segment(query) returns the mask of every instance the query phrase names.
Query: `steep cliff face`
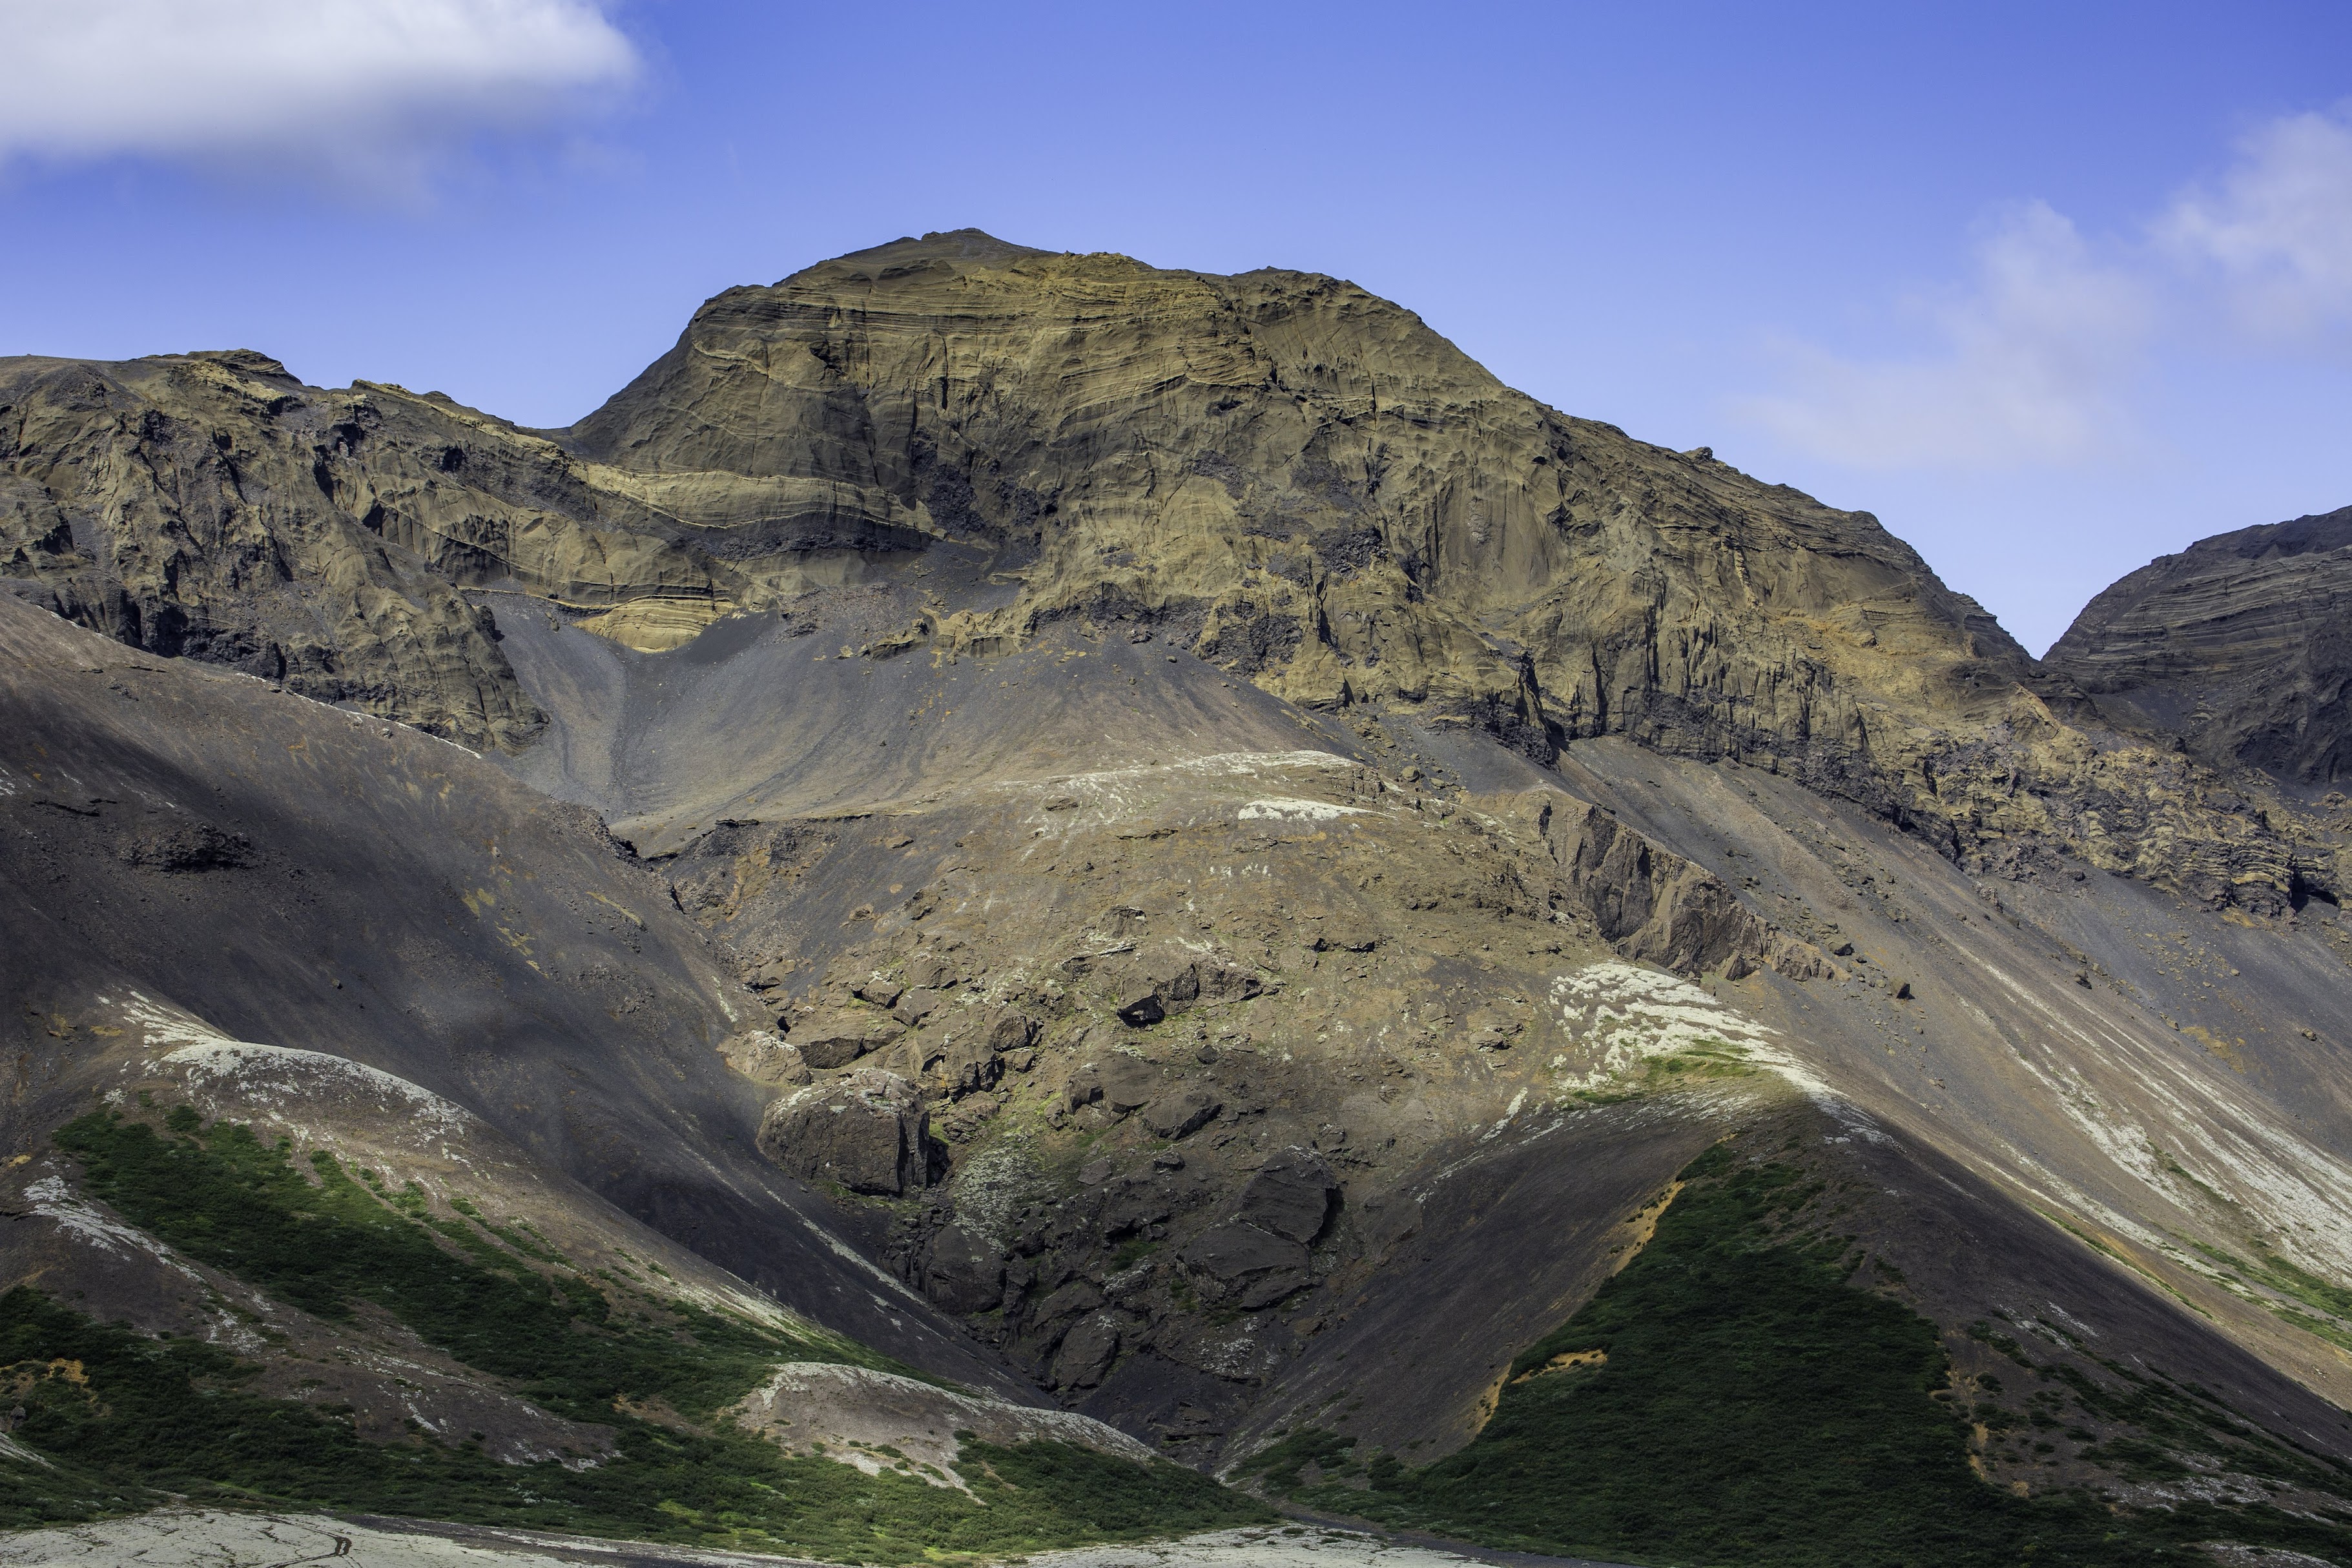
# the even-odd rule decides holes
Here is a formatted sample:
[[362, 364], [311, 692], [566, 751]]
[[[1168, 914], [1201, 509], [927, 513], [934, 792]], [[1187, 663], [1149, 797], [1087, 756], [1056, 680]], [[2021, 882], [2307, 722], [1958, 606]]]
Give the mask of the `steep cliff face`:
[[2129, 574], [2095, 598], [2050, 652], [2047, 663], [2074, 681], [2119, 721], [2180, 737], [2193, 753], [2218, 764], [2246, 763], [2298, 785], [2328, 786], [2352, 775], [2352, 507], [2218, 535]]
[[[2064, 679], [2048, 679], [1991, 619], [1864, 513], [1840, 512], [1696, 453], [1673, 453], [1555, 412], [1502, 385], [1409, 312], [1334, 279], [1270, 269], [1230, 278], [1157, 269], [1118, 256], [1046, 256], [967, 233], [899, 241], [709, 301], [669, 354], [561, 440], [583, 458], [642, 476], [727, 554], [853, 545], [871, 574], [904, 546], [958, 540], [989, 551], [995, 595], [937, 595], [904, 634], [962, 650], [1013, 647], [1058, 621], [1147, 630], [1301, 706], [1471, 726], [1541, 762], [1578, 737], [1623, 735], [1655, 752], [1759, 765], [1905, 824], [1972, 871], [2009, 874], [2064, 856], [2270, 915], [2340, 881], [2333, 836], [2249, 800], [2241, 786], [2096, 721]], [[791, 504], [748, 521], [743, 499], [762, 485]]]

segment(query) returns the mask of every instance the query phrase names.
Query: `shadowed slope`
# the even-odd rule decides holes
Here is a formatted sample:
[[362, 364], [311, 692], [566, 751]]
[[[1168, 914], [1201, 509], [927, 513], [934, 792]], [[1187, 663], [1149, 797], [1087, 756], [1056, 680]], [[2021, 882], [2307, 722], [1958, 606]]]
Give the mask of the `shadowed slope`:
[[457, 747], [376, 720], [324, 708], [252, 679], [159, 661], [1, 599], [0, 816], [9, 1032], [21, 1054], [24, 1092], [10, 1115], [27, 1140], [82, 1106], [72, 1019], [126, 985], [194, 1014], [233, 1038], [331, 1050], [467, 1105], [528, 1152], [787, 1301], [910, 1360], [971, 1380], [989, 1375], [891, 1281], [842, 1253], [751, 1145], [758, 1096], [719, 1063], [735, 982], [656, 881], [614, 848], [592, 816], [551, 805]]

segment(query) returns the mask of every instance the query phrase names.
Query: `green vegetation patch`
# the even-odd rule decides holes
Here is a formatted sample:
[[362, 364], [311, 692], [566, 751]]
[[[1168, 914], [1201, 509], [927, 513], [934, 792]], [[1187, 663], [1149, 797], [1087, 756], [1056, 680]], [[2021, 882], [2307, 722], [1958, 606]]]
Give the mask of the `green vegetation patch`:
[[624, 1297], [633, 1312], [616, 1311], [605, 1293], [579, 1274], [503, 1245], [478, 1224], [436, 1218], [420, 1188], [386, 1193], [354, 1178], [323, 1150], [298, 1167], [285, 1144], [263, 1144], [246, 1125], [219, 1121], [205, 1129], [186, 1106], [173, 1110], [166, 1138], [146, 1123], [101, 1112], [58, 1129], [54, 1142], [83, 1163], [86, 1189], [141, 1228], [190, 1255], [326, 1321], [348, 1320], [357, 1301], [372, 1302], [463, 1364], [512, 1381], [515, 1391], [549, 1410], [579, 1419], [608, 1420], [617, 1397], [639, 1403], [658, 1399], [688, 1415], [707, 1415], [741, 1396], [779, 1360], [808, 1360], [893, 1364], [831, 1334], [793, 1332], [677, 1303]]
[[[382, 1307], [430, 1342], [549, 1409], [612, 1428], [619, 1452], [590, 1468], [499, 1464], [477, 1444], [362, 1440], [343, 1411], [253, 1393], [257, 1368], [212, 1345], [100, 1323], [30, 1288], [0, 1295], [0, 1380], [28, 1413], [15, 1436], [52, 1464], [0, 1458], [0, 1524], [20, 1526], [148, 1505], [167, 1491], [211, 1504], [321, 1507], [794, 1552], [885, 1563], [1010, 1553], [1230, 1526], [1269, 1517], [1262, 1506], [1182, 1466], [1136, 1463], [1054, 1441], [1000, 1447], [966, 1439], [959, 1461], [972, 1495], [781, 1451], [719, 1415], [780, 1361], [821, 1359], [899, 1369], [854, 1343], [627, 1297], [617, 1306], [533, 1236], [530, 1254], [502, 1245], [510, 1227], [436, 1218], [419, 1191], [384, 1192], [322, 1152], [302, 1165], [238, 1124], [203, 1125], [183, 1108], [163, 1136], [145, 1123], [99, 1113], [60, 1129], [56, 1141], [83, 1162], [88, 1188], [140, 1226], [201, 1259], [326, 1319], [349, 1318], [357, 1301]], [[643, 1421], [623, 1407], [659, 1402], [688, 1418], [685, 1426]]]
[[[1418, 1470], [1328, 1432], [1292, 1432], [1249, 1464], [1269, 1490], [1333, 1511], [1504, 1548], [1673, 1564], [1735, 1563], [1760, 1568], [2007, 1568], [2031, 1563], [2095, 1565], [2202, 1561], [2186, 1543], [2214, 1537], [2290, 1547], [2345, 1561], [2352, 1531], [2270, 1510], [2189, 1507], [2123, 1515], [2080, 1493], [2026, 1500], [1983, 1481], [1971, 1468], [1964, 1417], [1934, 1398], [1949, 1379], [1936, 1326], [1898, 1302], [1852, 1286], [1847, 1239], [1802, 1236], [1793, 1224], [1817, 1191], [1790, 1167], [1742, 1162], [1721, 1145], [1693, 1163], [1650, 1244], [1579, 1313], [1515, 1361], [1490, 1423], [1465, 1448]], [[2143, 1386], [2104, 1398], [2164, 1406], [2179, 1391]]]
[[[2278, 1317], [2344, 1350], [2352, 1351], [2352, 1292], [2266, 1249], [2252, 1263], [2218, 1247], [2200, 1243], [2195, 1249], [2209, 1260], [2240, 1275], [2240, 1291]], [[2246, 1282], [2263, 1288], [2260, 1291], [2243, 1289]]]
[[1643, 1059], [1639, 1075], [1624, 1074], [1606, 1089], [1572, 1090], [1573, 1099], [1594, 1105], [1617, 1104], [1685, 1088], [1698, 1082], [1754, 1077], [1759, 1070], [1748, 1058], [1744, 1048], [1704, 1037], [1683, 1049]]

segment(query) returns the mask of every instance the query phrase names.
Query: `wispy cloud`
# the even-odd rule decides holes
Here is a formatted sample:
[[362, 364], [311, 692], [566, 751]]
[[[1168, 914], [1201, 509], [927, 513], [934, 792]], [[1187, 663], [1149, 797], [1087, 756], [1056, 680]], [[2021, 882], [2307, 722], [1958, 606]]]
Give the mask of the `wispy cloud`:
[[1735, 412], [1806, 454], [1858, 468], [1989, 471], [2077, 464], [2141, 449], [2131, 407], [2158, 354], [2226, 321], [2231, 335], [2260, 354], [2341, 354], [2352, 348], [2352, 118], [2343, 111], [2291, 115], [2266, 123], [2239, 143], [2235, 161], [2211, 184], [2186, 189], [2134, 237], [2092, 246], [2063, 216], [2038, 201], [2008, 212], [1978, 246], [1972, 279], [1942, 300], [1919, 305], [1938, 340], [1933, 352], [1910, 357], [1848, 357], [1801, 341], [1784, 344], [1780, 386], [1735, 405]]
[[2352, 121], [2339, 113], [2305, 113], [2272, 121], [2241, 142], [2238, 161], [2214, 186], [2184, 193], [2157, 227], [2169, 254], [2197, 271], [2218, 275], [2227, 291], [2227, 301], [2240, 325], [2266, 339], [2291, 341], [2352, 329]]
[[591, 0], [0, 0], [0, 158], [77, 161], [131, 155], [219, 166], [294, 169], [359, 187], [413, 190], [443, 154], [481, 131], [537, 125], [630, 83], [640, 67], [635, 48]]
[[1980, 468], [2073, 462], [2130, 444], [2130, 423], [2116, 390], [2141, 355], [2154, 316], [2148, 289], [2130, 272], [2098, 261], [2069, 219], [2036, 201], [2007, 212], [1979, 242], [1973, 283], [1953, 296], [1920, 306], [1939, 342], [1932, 353], [1914, 358], [1853, 359], [1803, 342], [1786, 345], [1787, 375], [1781, 392], [1744, 401], [1738, 411], [1795, 447], [1822, 458], [1862, 468], [1960, 467]]

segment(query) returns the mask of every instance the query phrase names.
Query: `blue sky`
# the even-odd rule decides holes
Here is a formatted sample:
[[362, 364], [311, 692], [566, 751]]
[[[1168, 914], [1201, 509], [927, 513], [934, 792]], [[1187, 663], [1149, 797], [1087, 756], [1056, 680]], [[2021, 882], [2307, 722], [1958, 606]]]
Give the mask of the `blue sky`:
[[255, 346], [323, 384], [365, 377], [436, 390], [530, 425], [569, 423], [666, 349], [702, 298], [902, 234], [972, 225], [1020, 242], [1222, 271], [1271, 264], [1340, 274], [1409, 306], [1511, 383], [1558, 406], [1876, 514], [2038, 651], [2114, 576], [2204, 534], [2352, 503], [2352, 6], [2328, 3], [2198, 5], [935, 5], [874, 7], [646, 0], [0, 0], [0, 352], [119, 357], [196, 347]]

